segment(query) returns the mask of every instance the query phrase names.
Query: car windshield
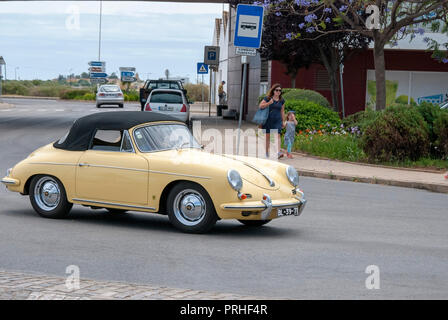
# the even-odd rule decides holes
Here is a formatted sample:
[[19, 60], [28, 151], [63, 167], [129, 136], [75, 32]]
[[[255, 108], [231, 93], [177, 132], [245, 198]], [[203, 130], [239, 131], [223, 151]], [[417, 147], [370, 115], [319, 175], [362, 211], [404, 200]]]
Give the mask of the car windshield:
[[117, 86], [105, 86], [101, 87], [102, 91], [107, 92], [119, 92], [120, 90], [121, 89]]
[[182, 89], [179, 84], [180, 83], [174, 82], [150, 82], [149, 84], [149, 88], [154, 89], [178, 89], [178, 90]]
[[192, 135], [185, 125], [175, 124], [162, 124], [160, 125], [150, 125], [145, 127], [139, 128], [134, 131], [134, 138], [138, 149], [142, 152], [150, 152], [182, 148], [201, 148], [199, 144]]
[[151, 95], [150, 102], [155, 103], [167, 103], [182, 104], [183, 102], [182, 98], [182, 94], [178, 92], [153, 92]]

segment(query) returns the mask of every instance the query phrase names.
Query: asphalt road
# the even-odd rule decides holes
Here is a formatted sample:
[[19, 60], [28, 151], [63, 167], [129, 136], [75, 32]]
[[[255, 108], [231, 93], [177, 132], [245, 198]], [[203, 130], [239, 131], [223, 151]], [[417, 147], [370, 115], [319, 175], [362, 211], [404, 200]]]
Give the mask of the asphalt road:
[[[281, 218], [261, 228], [253, 229], [242, 226], [238, 221], [220, 221], [210, 233], [205, 235], [183, 234], [172, 228], [166, 217], [151, 214], [137, 213], [117, 217], [111, 216], [104, 210], [94, 210], [74, 205], [70, 218], [63, 220], [42, 219], [34, 212], [27, 198], [0, 188], [0, 269], [27, 271], [64, 276], [67, 265], [79, 265], [82, 277], [100, 280], [112, 280], [241, 294], [301, 299], [409, 299], [448, 299], [448, 196], [420, 190], [309, 178], [301, 178], [301, 184], [309, 201], [302, 216]], [[74, 119], [91, 112], [95, 112], [93, 103], [3, 99], [17, 106], [13, 109], [0, 109], [0, 174], [25, 157], [36, 148], [58, 138], [64, 134]], [[366, 267], [370, 265], [377, 265], [380, 271], [380, 289], [366, 290]], [[126, 105], [125, 110], [138, 109], [138, 105]]]

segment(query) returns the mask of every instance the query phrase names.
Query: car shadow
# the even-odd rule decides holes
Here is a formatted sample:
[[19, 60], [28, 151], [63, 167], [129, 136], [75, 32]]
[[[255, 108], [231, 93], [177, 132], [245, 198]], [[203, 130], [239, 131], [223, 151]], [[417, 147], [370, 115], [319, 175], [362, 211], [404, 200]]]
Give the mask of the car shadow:
[[[19, 209], [7, 210], [6, 214], [13, 216], [24, 216], [32, 218], [41, 219], [57, 224], [72, 221], [82, 224], [97, 225], [102, 228], [107, 226], [112, 227], [159, 232], [182, 233], [172, 226], [167, 216], [158, 214], [137, 212], [130, 212], [123, 214], [112, 214], [104, 209], [93, 210], [88, 208], [74, 207], [66, 218], [62, 219], [46, 219], [39, 216], [32, 208], [28, 209]], [[276, 221], [267, 225], [259, 227], [250, 227], [242, 224], [235, 220], [229, 220], [225, 221], [221, 220], [206, 234], [190, 234], [184, 233], [185, 235], [198, 236], [236, 237], [246, 238], [263, 237], [297, 237], [301, 235], [300, 230], [270, 225]]]

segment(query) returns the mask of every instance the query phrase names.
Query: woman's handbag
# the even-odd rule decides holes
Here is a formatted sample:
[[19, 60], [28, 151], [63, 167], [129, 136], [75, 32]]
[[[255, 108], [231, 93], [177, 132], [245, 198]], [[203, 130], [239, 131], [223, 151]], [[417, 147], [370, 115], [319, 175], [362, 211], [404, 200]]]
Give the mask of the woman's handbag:
[[254, 116], [253, 121], [255, 123], [259, 125], [264, 125], [266, 122], [268, 118], [269, 114], [269, 107], [267, 107], [263, 109], [259, 108]]

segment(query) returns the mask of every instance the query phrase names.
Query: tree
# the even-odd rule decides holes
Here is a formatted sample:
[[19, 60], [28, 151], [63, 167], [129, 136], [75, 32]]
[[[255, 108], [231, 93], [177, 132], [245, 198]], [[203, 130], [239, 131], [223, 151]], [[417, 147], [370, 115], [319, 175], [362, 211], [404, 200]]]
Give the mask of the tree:
[[[267, 7], [274, 6], [281, 12], [285, 12], [304, 18], [306, 22], [304, 26], [305, 32], [316, 33], [315, 40], [331, 33], [346, 32], [351, 32], [371, 37], [375, 43], [373, 52], [375, 64], [376, 88], [376, 109], [384, 109], [386, 105], [385, 59], [384, 52], [386, 44], [394, 44], [398, 39], [402, 39], [409, 35], [413, 39], [417, 34], [424, 34], [424, 27], [430, 26], [434, 32], [446, 27], [448, 16], [448, 0], [270, 0], [266, 0], [262, 3]], [[434, 58], [444, 63], [448, 63], [448, 57], [447, 52], [440, 49], [441, 45], [448, 50], [448, 44], [440, 44], [433, 40], [427, 38], [428, 48], [434, 50]], [[329, 29], [330, 25], [340, 26], [340, 28]], [[303, 34], [297, 35], [299, 39]], [[301, 10], [296, 10], [297, 5]], [[304, 39], [309, 40], [306, 36]]]
[[[298, 70], [303, 67], [307, 67], [312, 63], [318, 63], [323, 65], [326, 69], [329, 76], [332, 99], [332, 104], [335, 111], [339, 111], [339, 103], [338, 94], [339, 88], [338, 77], [338, 73], [340, 66], [351, 54], [359, 49], [366, 50], [371, 39], [361, 34], [348, 32], [328, 33], [321, 37], [317, 37], [317, 32], [313, 30], [313, 27], [306, 27], [307, 22], [305, 12], [301, 15], [297, 15], [298, 12], [306, 10], [306, 8], [301, 7], [291, 0], [291, 5], [294, 9], [293, 13], [289, 10], [283, 10], [274, 5], [268, 7], [267, 14], [264, 20], [264, 26], [262, 50], [262, 55], [270, 59], [280, 60], [287, 66], [288, 74], [293, 78], [292, 87], [296, 87], [294, 82]], [[339, 25], [327, 25], [327, 31], [343, 28], [344, 24]], [[323, 12], [316, 11], [315, 14], [322, 14]]]
[[111, 79], [118, 79], [118, 77], [115, 72], [111, 72], [113, 73], [108, 77]]

